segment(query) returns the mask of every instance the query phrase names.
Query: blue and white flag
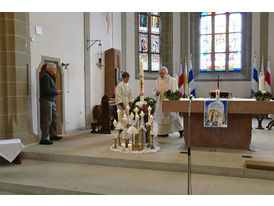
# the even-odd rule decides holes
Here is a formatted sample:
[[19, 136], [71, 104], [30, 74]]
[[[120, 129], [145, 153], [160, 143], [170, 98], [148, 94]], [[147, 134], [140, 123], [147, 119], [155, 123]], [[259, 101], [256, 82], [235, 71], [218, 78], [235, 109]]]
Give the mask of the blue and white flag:
[[188, 88], [191, 90], [190, 93], [191, 94], [195, 97], [196, 97], [196, 94], [194, 82], [194, 74], [192, 66], [192, 56], [190, 56], [189, 61], [189, 67], [188, 82]]
[[256, 55], [254, 56], [253, 67], [252, 76], [251, 89], [251, 97], [253, 97], [252, 95], [254, 95], [252, 94], [258, 91], [258, 72], [256, 68]]

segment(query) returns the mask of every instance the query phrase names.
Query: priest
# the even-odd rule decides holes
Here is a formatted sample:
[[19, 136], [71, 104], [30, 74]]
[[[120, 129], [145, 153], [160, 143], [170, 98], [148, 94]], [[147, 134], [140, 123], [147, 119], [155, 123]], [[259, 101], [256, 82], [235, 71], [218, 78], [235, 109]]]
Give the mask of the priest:
[[168, 134], [176, 132], [179, 132], [181, 138], [183, 135], [183, 129], [182, 122], [181, 120], [178, 112], [173, 112], [169, 113], [161, 111], [162, 106], [162, 102], [164, 98], [164, 92], [165, 92], [170, 89], [174, 91], [178, 89], [178, 87], [177, 80], [168, 75], [168, 71], [166, 67], [161, 67], [159, 71], [160, 76], [156, 81], [155, 86], [153, 90], [153, 94], [155, 97], [157, 101], [155, 113], [155, 119], [158, 124], [158, 136], [162, 137], [164, 136], [168, 136]]
[[129, 73], [127, 72], [123, 72], [122, 75], [122, 80], [117, 86], [115, 89], [115, 101], [118, 109], [123, 113], [120, 113], [124, 116], [125, 113], [126, 115], [126, 108], [129, 104], [129, 103], [134, 101], [133, 95], [132, 94], [132, 90], [129, 84], [128, 84], [130, 77]]

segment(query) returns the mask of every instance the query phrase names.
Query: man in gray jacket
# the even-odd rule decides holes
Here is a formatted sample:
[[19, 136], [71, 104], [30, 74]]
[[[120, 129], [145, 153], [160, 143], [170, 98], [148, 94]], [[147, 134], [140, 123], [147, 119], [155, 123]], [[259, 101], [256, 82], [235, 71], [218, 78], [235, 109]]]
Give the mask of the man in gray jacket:
[[[57, 119], [58, 115], [56, 111], [56, 96], [60, 94], [62, 94], [63, 90], [58, 90], [57, 91], [55, 82], [56, 66], [54, 63], [47, 63], [46, 71], [40, 80], [40, 102], [42, 109], [43, 113], [42, 132], [40, 143], [40, 144], [49, 145], [53, 143], [52, 141], [62, 139], [62, 137], [56, 135], [56, 127]], [[50, 140], [48, 140], [48, 134], [50, 134]]]

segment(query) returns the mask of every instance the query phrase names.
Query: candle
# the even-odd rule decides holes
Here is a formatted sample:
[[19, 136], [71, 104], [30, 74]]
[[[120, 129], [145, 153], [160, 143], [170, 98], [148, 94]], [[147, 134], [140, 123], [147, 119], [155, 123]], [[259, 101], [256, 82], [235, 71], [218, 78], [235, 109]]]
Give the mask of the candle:
[[116, 129], [117, 123], [117, 122], [114, 118], [113, 124]]
[[123, 119], [123, 120], [126, 125], [127, 123], [128, 118], [127, 117], [125, 113]]
[[139, 108], [138, 110], [137, 105], [135, 109], [134, 108], [135, 115], [138, 115]]
[[121, 112], [118, 108], [117, 112], [118, 116], [118, 123], [122, 122], [121, 121]]
[[264, 71], [264, 66], [263, 62], [264, 58], [264, 55], [262, 55], [262, 56], [261, 71], [259, 75], [259, 91], [264, 91], [264, 82], [265, 84], [264, 80], [265, 82]]
[[117, 139], [117, 133], [115, 133], [114, 139]]
[[130, 116], [131, 121], [131, 125], [133, 125], [133, 122], [134, 116], [132, 112]]
[[259, 91], [264, 91], [264, 74], [261, 72], [260, 71], [259, 78]]
[[128, 117], [129, 116], [129, 112], [130, 108], [128, 104], [127, 106], [126, 109], [127, 113]]
[[139, 126], [139, 115], [137, 113], [135, 117], [136, 123], [136, 127], [138, 130]]
[[141, 123], [143, 126], [144, 122], [144, 114], [142, 110], [140, 115], [141, 117]]
[[150, 116], [151, 124], [151, 135], [153, 135], [153, 119], [154, 119], [153, 115]]
[[148, 110], [148, 116], [150, 119], [151, 113], [151, 111], [152, 109], [149, 105]]

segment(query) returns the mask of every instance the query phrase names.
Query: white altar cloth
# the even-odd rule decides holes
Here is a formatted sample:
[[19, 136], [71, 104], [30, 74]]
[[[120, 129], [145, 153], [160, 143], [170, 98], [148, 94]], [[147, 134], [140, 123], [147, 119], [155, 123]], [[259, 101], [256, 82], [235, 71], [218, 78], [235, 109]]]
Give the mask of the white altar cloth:
[[8, 139], [4, 140], [0, 140], [0, 156], [1, 156], [10, 162], [12, 162], [19, 154], [23, 149], [24, 147], [24, 145], [22, 144], [20, 139]]

